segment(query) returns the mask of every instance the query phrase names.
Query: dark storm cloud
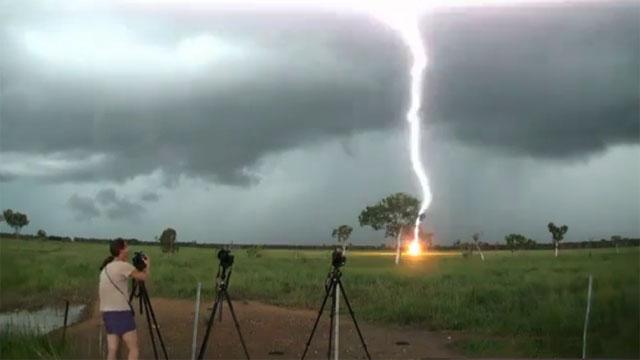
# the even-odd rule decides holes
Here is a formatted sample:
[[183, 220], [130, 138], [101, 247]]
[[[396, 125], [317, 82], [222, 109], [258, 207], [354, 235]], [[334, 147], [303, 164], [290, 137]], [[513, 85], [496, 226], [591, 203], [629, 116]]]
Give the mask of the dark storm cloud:
[[98, 203], [104, 206], [106, 206], [114, 204], [118, 202], [118, 199], [116, 193], [114, 189], [103, 189], [98, 192], [95, 199]]
[[131, 201], [124, 197], [117, 195], [115, 189], [108, 188], [100, 190], [96, 195], [95, 200], [98, 204], [100, 204], [108, 218], [113, 220], [122, 219], [137, 219], [146, 209], [141, 204]]
[[74, 194], [69, 198], [67, 203], [68, 207], [72, 212], [76, 220], [83, 221], [87, 221], [100, 216], [100, 211], [96, 205], [94, 200], [90, 197]]
[[106, 209], [105, 212], [108, 218], [114, 220], [124, 219], [127, 220], [134, 220], [139, 219], [142, 214], [146, 209], [140, 204], [123, 199], [120, 199], [118, 202], [111, 206]]
[[[228, 184], [248, 184], [255, 179], [248, 170], [265, 154], [362, 131], [393, 126], [400, 121], [403, 105], [404, 86], [402, 57], [392, 56], [390, 61], [367, 63], [379, 56], [381, 47], [394, 54], [402, 54], [402, 45], [394, 35], [370, 23], [354, 22], [352, 18], [338, 20], [319, 16], [309, 17], [308, 25], [299, 21], [299, 28], [289, 29], [261, 22], [249, 32], [255, 35], [257, 43], [246, 48], [251, 61], [240, 63], [223, 63], [224, 67], [210, 66], [196, 76], [173, 76], [160, 73], [142, 74], [126, 77], [116, 71], [114, 77], [42, 68], [15, 38], [5, 37], [10, 56], [1, 59], [4, 81], [1, 143], [2, 151], [34, 153], [86, 152], [107, 155], [98, 169], [87, 169], [86, 174], [70, 173], [69, 180], [104, 179], [123, 180], [160, 169], [167, 178], [183, 174], [205, 178]], [[311, 40], [298, 34], [305, 32], [315, 38]], [[246, 72], [256, 73], [247, 79], [243, 77]], [[269, 49], [266, 55], [261, 53], [262, 48]], [[194, 26], [185, 20], [184, 27]], [[188, 35], [199, 35], [193, 29]], [[268, 31], [269, 37], [259, 36]]]
[[154, 192], [149, 191], [144, 193], [143, 193], [140, 198], [142, 201], [149, 202], [155, 202], [159, 201], [160, 198], [158, 194]]
[[[183, 69], [164, 72], [154, 68], [168, 65], [149, 64], [141, 68], [110, 66], [97, 69], [80, 62], [76, 68], [47, 63], [26, 49], [23, 30], [32, 27], [53, 31], [74, 14], [58, 14], [40, 22], [8, 21], [1, 35], [2, 94], [0, 151], [37, 155], [58, 154], [92, 154], [102, 159], [98, 165], [54, 173], [49, 180], [61, 181], [125, 180], [158, 170], [172, 183], [182, 175], [235, 185], [246, 185], [258, 180], [250, 170], [267, 154], [366, 131], [405, 126], [402, 116], [406, 103], [408, 57], [405, 48], [394, 33], [365, 17], [304, 14], [298, 17], [258, 14], [197, 15], [177, 10], [168, 17], [161, 13], [126, 12], [119, 18], [139, 42], [154, 47], [175, 47], [180, 41], [208, 34], [237, 47], [229, 60], [200, 67], [194, 75]], [[425, 27], [431, 48], [432, 65], [428, 81], [426, 114], [432, 123], [441, 124], [447, 133], [462, 141], [526, 155], [559, 158], [583, 156], [619, 142], [638, 142], [637, 105], [638, 51], [637, 6], [574, 6], [569, 8], [503, 9], [479, 9], [439, 15]], [[107, 212], [107, 216], [140, 211], [140, 203], [120, 203], [122, 212]], [[3, 178], [20, 175], [2, 171]], [[84, 14], [90, 23], [95, 14]]]
[[0, 183], [13, 181], [14, 180], [18, 177], [17, 176], [13, 174], [6, 172], [0, 172]]
[[[146, 210], [141, 204], [131, 201], [124, 197], [117, 195], [115, 189], [109, 188], [100, 190], [94, 197], [73, 194], [69, 199], [67, 204], [77, 220], [85, 221], [100, 217], [101, 214], [105, 214], [108, 219], [115, 220], [137, 220]], [[148, 193], [146, 195], [156, 195], [158, 194]]]
[[560, 158], [581, 157], [619, 143], [637, 143], [640, 139], [639, 85], [640, 43], [640, 6], [636, 3], [605, 3], [551, 7], [518, 7], [454, 12], [435, 18], [427, 30], [432, 46], [432, 67], [428, 78], [427, 103], [434, 119], [462, 142], [496, 148], [500, 151], [545, 158]]

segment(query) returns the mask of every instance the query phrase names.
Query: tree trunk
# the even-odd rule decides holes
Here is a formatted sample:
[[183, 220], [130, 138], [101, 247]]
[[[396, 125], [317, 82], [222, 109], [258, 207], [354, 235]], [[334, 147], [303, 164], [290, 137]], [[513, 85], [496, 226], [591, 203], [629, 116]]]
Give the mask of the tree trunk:
[[485, 259], [483, 253], [478, 243], [476, 243], [476, 246], [480, 254], [481, 258], [481, 259], [484, 263]]
[[555, 241], [555, 257], [558, 257], [558, 248], [559, 242], [557, 241]]

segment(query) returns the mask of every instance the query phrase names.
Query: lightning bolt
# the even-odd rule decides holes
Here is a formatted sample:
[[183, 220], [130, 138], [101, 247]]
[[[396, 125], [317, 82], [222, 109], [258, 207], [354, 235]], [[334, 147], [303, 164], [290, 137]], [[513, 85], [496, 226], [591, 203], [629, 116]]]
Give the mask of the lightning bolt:
[[419, 28], [419, 22], [417, 18], [413, 18], [415, 19], [402, 35], [410, 50], [413, 60], [410, 72], [411, 82], [411, 92], [410, 105], [406, 115], [406, 119], [409, 123], [410, 133], [410, 158], [413, 170], [419, 182], [422, 193], [422, 200], [418, 214], [415, 222], [413, 243], [417, 245], [418, 239], [420, 222], [422, 221], [423, 215], [428, 208], [432, 200], [432, 195], [427, 175], [421, 157], [421, 124], [420, 111], [422, 107], [424, 73], [428, 63], [425, 46]]
[[408, 48], [412, 58], [412, 64], [410, 70], [410, 101], [406, 116], [406, 120], [409, 124], [410, 139], [409, 143], [410, 159], [413, 171], [419, 183], [422, 195], [422, 199], [417, 217], [415, 221], [414, 234], [412, 245], [419, 249], [418, 240], [420, 224], [432, 200], [432, 195], [427, 174], [422, 161], [421, 152], [422, 135], [420, 114], [422, 107], [424, 74], [428, 64], [427, 50], [424, 44], [419, 25], [419, 16], [424, 13], [420, 11], [407, 11], [392, 17], [380, 18], [399, 34]]

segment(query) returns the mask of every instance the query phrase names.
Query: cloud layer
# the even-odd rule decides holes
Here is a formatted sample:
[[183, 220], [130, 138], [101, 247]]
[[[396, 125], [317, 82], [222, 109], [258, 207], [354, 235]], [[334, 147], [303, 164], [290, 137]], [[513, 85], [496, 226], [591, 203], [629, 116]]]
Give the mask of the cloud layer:
[[[109, 220], [124, 220], [131, 221], [140, 219], [142, 214], [147, 210], [139, 203], [130, 200], [123, 196], [119, 196], [114, 188], [106, 188], [101, 190], [93, 197], [76, 194], [71, 195], [67, 203], [76, 220], [83, 221], [88, 221], [100, 217], [103, 213]], [[159, 199], [158, 195], [153, 193], [144, 193], [141, 199], [152, 199], [144, 201], [153, 201]]]
[[[319, 14], [204, 13], [172, 9], [173, 13], [124, 8], [78, 12], [44, 12], [37, 7], [5, 17], [0, 36], [2, 74], [0, 152], [5, 160], [0, 167], [0, 181], [29, 178], [60, 182], [124, 181], [160, 170], [169, 185], [184, 176], [230, 185], [249, 185], [260, 180], [255, 170], [266, 155], [365, 132], [404, 127], [403, 112], [406, 105], [408, 59], [406, 50], [397, 35], [366, 16]], [[459, 10], [424, 19], [424, 31], [430, 50], [431, 65], [426, 83], [424, 121], [453, 140], [518, 156], [559, 159], [583, 158], [616, 144], [639, 142], [638, 103], [639, 24], [637, 4], [606, 3], [597, 5], [572, 5], [526, 8]], [[117, 205], [135, 212], [135, 205], [121, 203]]]

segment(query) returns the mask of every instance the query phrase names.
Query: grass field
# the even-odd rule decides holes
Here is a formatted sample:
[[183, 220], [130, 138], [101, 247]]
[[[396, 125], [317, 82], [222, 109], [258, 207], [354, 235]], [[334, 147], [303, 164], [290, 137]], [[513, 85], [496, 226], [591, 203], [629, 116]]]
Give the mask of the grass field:
[[5, 359], [59, 359], [63, 358], [64, 348], [60, 341], [52, 340], [48, 335], [36, 335], [20, 332], [8, 331], [4, 331], [0, 337], [0, 358]]
[[[591, 272], [594, 277], [594, 294], [590, 321], [588, 353], [590, 357], [640, 358], [640, 252], [638, 248], [624, 248], [619, 255], [613, 250], [562, 250], [558, 259], [550, 251], [488, 252], [484, 263], [477, 257], [466, 259], [454, 253], [403, 259], [404, 263], [396, 267], [390, 254], [379, 252], [350, 252], [344, 272], [344, 283], [359, 318], [373, 322], [460, 332], [455, 345], [464, 355], [475, 356], [571, 357], [580, 357], [588, 277]], [[96, 297], [98, 266], [107, 254], [107, 246], [102, 244], [81, 244], [0, 239], [0, 307], [4, 309], [51, 304], [64, 298], [85, 302], [93, 301]], [[236, 299], [252, 299], [274, 304], [315, 309], [321, 300], [325, 277], [329, 269], [329, 252], [323, 251], [264, 250], [256, 257], [238, 249], [229, 292]], [[197, 281], [203, 281], [205, 299], [212, 299], [213, 281], [218, 263], [213, 249], [184, 248], [174, 255], [161, 254], [159, 247], [133, 246], [131, 250], [143, 250], [152, 257], [152, 276], [148, 286], [151, 296], [194, 298]]]

